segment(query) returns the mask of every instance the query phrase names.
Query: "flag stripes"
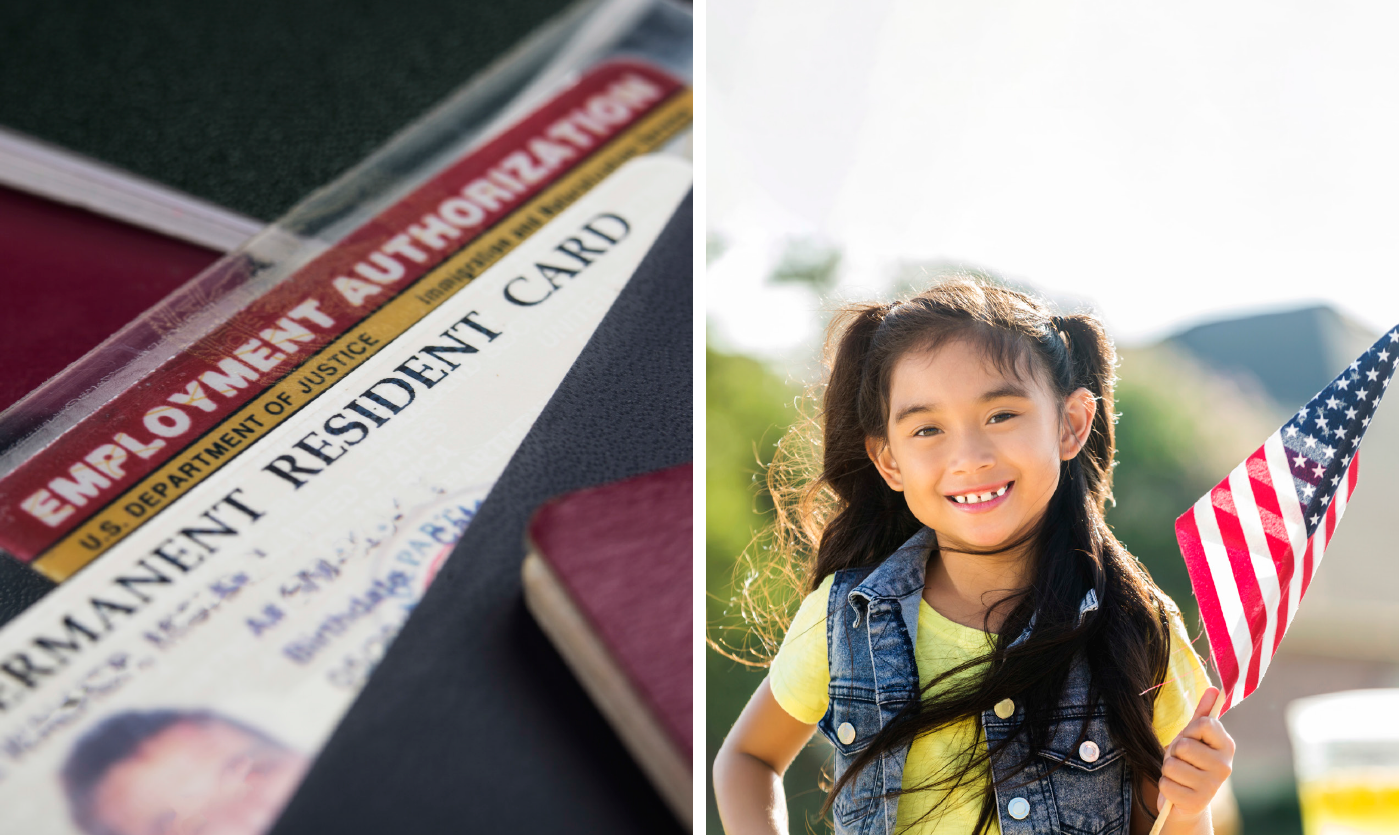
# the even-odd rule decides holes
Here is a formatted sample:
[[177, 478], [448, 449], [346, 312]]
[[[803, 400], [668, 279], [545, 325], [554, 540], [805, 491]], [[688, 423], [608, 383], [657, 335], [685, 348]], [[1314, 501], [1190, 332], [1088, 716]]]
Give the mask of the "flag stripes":
[[1285, 500], [1285, 486], [1292, 484], [1292, 477], [1287, 465], [1287, 451], [1281, 440], [1280, 433], [1274, 433], [1265, 443], [1263, 448], [1270, 482], [1274, 490], [1269, 496], [1280, 517], [1284, 530], [1283, 534], [1289, 550], [1284, 561], [1279, 564], [1279, 581], [1284, 593], [1283, 609], [1279, 613], [1278, 619], [1284, 626], [1276, 632], [1271, 652], [1275, 652], [1300, 603], [1302, 591], [1302, 583], [1297, 571], [1298, 565], [1294, 555], [1304, 553], [1307, 548], [1307, 537], [1304, 517], [1299, 502]]
[[[1292, 620], [1358, 481], [1358, 454], [1345, 470], [1344, 489], [1339, 489], [1312, 539], [1308, 541], [1290, 473], [1278, 484], [1274, 474], [1286, 465], [1268, 461], [1268, 446], [1282, 450], [1277, 434], [1176, 521], [1176, 530], [1225, 690], [1225, 712], [1253, 692], [1257, 687]], [[1296, 563], [1304, 565], [1301, 578], [1293, 576]], [[1300, 541], [1305, 560], [1295, 560]], [[1220, 645], [1233, 651], [1219, 652]]]

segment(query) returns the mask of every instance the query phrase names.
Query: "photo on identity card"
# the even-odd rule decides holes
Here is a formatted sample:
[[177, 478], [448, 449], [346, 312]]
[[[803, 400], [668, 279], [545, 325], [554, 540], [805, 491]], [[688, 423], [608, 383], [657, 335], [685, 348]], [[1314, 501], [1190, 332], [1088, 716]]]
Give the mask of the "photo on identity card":
[[1387, 557], [1392, 530], [1384, 508], [1399, 491], [1399, 406], [1382, 402], [1399, 360], [1399, 248], [1392, 244], [1395, 122], [1367, 104], [1392, 92], [1394, 72], [1370, 60], [1394, 14], [1376, 3], [1329, 10], [1187, 4], [1168, 8], [885, 2], [811, 10], [786, 1], [709, 4], [706, 284], [706, 823], [710, 832], [959, 833], [1376, 833], [1399, 829], [1399, 680], [1399, 571]]

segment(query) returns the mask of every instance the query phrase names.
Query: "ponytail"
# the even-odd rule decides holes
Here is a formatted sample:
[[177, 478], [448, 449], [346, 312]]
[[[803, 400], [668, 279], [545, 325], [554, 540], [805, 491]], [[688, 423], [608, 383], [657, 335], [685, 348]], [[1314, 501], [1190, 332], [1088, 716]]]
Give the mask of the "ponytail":
[[1116, 360], [1115, 350], [1095, 317], [1082, 314], [1054, 318], [1061, 338], [1065, 344], [1072, 376], [1069, 390], [1087, 389], [1095, 399], [1097, 406], [1087, 441], [1077, 457], [1082, 467], [1087, 489], [1100, 515], [1105, 513], [1105, 504], [1112, 499], [1112, 478], [1115, 441], [1114, 389]]

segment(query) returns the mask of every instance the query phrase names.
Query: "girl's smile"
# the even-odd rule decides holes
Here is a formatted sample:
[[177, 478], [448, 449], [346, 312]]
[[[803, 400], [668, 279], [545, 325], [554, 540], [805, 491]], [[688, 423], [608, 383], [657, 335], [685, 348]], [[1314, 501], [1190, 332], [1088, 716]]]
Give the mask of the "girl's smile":
[[975, 513], [987, 512], [1002, 503], [1010, 489], [1015, 485], [1012, 481], [996, 487], [984, 489], [975, 489], [954, 495], [947, 496], [948, 500], [954, 502], [962, 512]]
[[1003, 374], [974, 342], [959, 338], [933, 351], [907, 354], [895, 363], [891, 375], [886, 439], [871, 439], [866, 448], [889, 487], [903, 493], [914, 516], [937, 533], [940, 546], [994, 549], [1013, 540], [1038, 521], [1058, 485], [1061, 462], [1077, 454], [1091, 424], [1093, 402], [1084, 389], [1073, 393], [1062, 406], [1049, 387], [1027, 368], [1018, 376]]

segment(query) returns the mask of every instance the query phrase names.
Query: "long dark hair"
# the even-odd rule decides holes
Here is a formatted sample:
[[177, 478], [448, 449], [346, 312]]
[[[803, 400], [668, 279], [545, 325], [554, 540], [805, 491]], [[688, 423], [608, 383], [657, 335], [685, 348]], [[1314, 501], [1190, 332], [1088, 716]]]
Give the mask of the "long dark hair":
[[[910, 744], [916, 737], [979, 715], [1007, 696], [1027, 709], [1025, 724], [1033, 748], [1044, 741], [1074, 658], [1086, 658], [1091, 676], [1090, 701], [1100, 699], [1106, 706], [1110, 732], [1136, 779], [1159, 780], [1163, 752], [1152, 725], [1154, 687], [1164, 679], [1169, 654], [1168, 602], [1144, 569], [1116, 539], [1103, 518], [1110, 497], [1114, 454], [1113, 397], [1115, 350], [1095, 317], [1088, 314], [1053, 316], [1046, 306], [1023, 293], [985, 281], [949, 280], [900, 302], [846, 307], [832, 323], [828, 343], [829, 371], [822, 404], [822, 469], [779, 518], [778, 541], [814, 544], [814, 558], [804, 579], [808, 592], [838, 570], [877, 565], [921, 527], [902, 496], [888, 487], [867, 455], [866, 439], [886, 440], [891, 374], [898, 359], [912, 352], [932, 351], [953, 340], [970, 340], [1003, 375], [1040, 380], [1062, 401], [1082, 387], [1098, 401], [1087, 442], [1075, 457], [1062, 463], [1059, 484], [1038, 524], [996, 552], [1030, 544], [1033, 557], [1029, 584], [996, 605], [1005, 612], [991, 652], [939, 675], [924, 689], [922, 697], [877, 734], [836, 780], [823, 811], [841, 789], [888, 751]], [[978, 742], [953, 766], [908, 791], [949, 789], [969, 782], [990, 756]], [[975, 831], [984, 833], [995, 818], [994, 793], [987, 791]], [[1096, 592], [1099, 608], [1079, 623], [1079, 605], [1089, 588]], [[1036, 624], [1029, 640], [1010, 648], [1034, 615]], [[1015, 777], [1029, 763], [1020, 763], [1000, 779]], [[986, 664], [983, 676], [958, 676]], [[776, 495], [788, 485], [774, 484]]]

